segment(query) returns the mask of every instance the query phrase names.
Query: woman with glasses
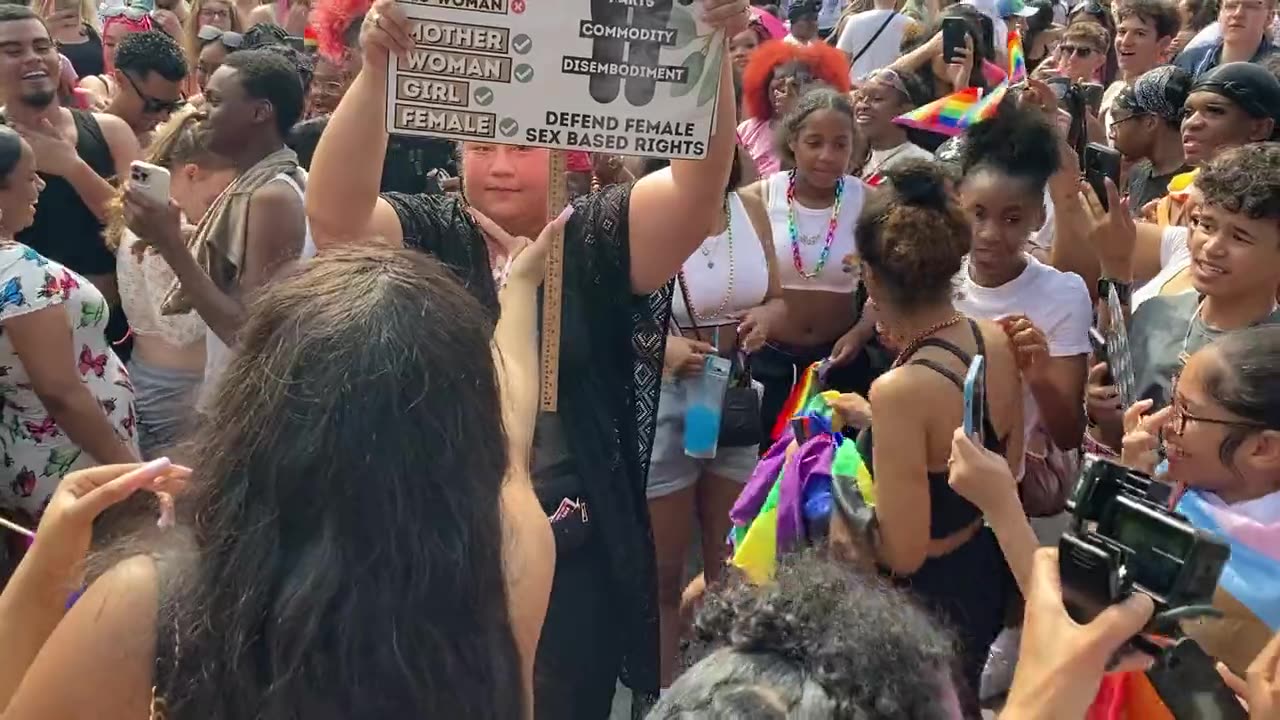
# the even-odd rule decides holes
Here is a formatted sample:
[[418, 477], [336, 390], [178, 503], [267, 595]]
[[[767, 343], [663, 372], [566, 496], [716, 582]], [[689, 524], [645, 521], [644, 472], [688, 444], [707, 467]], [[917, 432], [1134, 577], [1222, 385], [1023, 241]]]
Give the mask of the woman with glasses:
[[[1280, 556], [1275, 541], [1280, 538], [1280, 327], [1272, 325], [1231, 332], [1191, 354], [1172, 383], [1168, 406], [1149, 415], [1153, 403], [1143, 399], [1127, 411], [1122, 463], [1172, 484], [1177, 507], [1199, 526], [1201, 517], [1231, 517], [1248, 530], [1241, 547], [1234, 546], [1227, 570], [1239, 577], [1245, 569], [1234, 565], [1248, 559], [1272, 578], [1280, 575]], [[1227, 617], [1207, 624], [1190, 624], [1186, 629], [1209, 653], [1239, 673], [1249, 665], [1274, 631], [1274, 610], [1280, 607], [1280, 588], [1273, 583], [1252, 584], [1253, 598], [1234, 592], [1226, 575], [1213, 602]], [[1228, 529], [1226, 536], [1241, 537]]]
[[[869, 148], [869, 155], [861, 165], [860, 177], [872, 184], [877, 184], [887, 170], [907, 159], [933, 160], [933, 154], [910, 141], [906, 128], [893, 122], [896, 117], [926, 102], [923, 90], [914, 76], [901, 74], [892, 69], [885, 68], [871, 73], [854, 94], [854, 120], [859, 134]], [[855, 158], [856, 165], [863, 158]]]
[[[198, 69], [201, 51], [212, 41], [220, 38], [219, 32], [237, 35], [244, 30], [233, 5], [226, 0], [194, 0], [184, 30], [184, 43], [190, 64]], [[224, 40], [225, 49], [229, 51], [238, 48], [238, 44], [232, 46], [232, 41]], [[203, 82], [199, 85], [203, 90]]]

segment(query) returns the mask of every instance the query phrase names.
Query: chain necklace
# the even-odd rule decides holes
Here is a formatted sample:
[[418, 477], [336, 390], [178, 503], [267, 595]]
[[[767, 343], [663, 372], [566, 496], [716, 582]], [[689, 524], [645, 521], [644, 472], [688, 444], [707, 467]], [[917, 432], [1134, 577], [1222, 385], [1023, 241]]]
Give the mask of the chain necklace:
[[844, 185], [844, 177], [837, 180], [835, 188], [835, 197], [831, 216], [828, 224], [824, 247], [813, 272], [805, 271], [800, 253], [800, 245], [796, 213], [795, 189], [796, 179], [796, 170], [792, 169], [789, 174], [787, 191], [788, 221], [793, 263], [798, 273], [806, 279], [813, 279], [820, 274], [828, 261], [836, 230], [841, 208]]
[[[729, 206], [729, 198], [726, 194], [724, 208], [726, 223], [726, 237], [728, 248], [728, 279], [726, 291], [715, 313], [705, 316], [699, 313], [694, 305], [691, 294], [688, 300], [688, 310], [691, 317], [696, 321], [709, 322], [720, 317], [732, 299], [734, 288], [733, 237], [732, 228], [732, 218]], [[708, 269], [714, 267], [714, 263], [708, 259]], [[684, 279], [683, 269], [681, 274]]]
[[931, 336], [944, 329], [958, 323], [964, 318], [963, 314], [957, 311], [948, 319], [934, 324], [917, 335], [904, 347], [895, 360], [892, 367], [896, 368], [900, 366], [914, 353], [918, 350], [923, 342]]

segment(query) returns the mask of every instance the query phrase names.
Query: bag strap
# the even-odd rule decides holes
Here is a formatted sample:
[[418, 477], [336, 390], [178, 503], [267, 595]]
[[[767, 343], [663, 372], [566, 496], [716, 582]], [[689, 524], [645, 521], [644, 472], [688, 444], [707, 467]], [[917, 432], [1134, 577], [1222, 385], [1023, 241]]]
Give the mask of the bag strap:
[[891, 11], [885, 20], [860, 51], [854, 56], [850, 62], [850, 68], [866, 53], [896, 16], [896, 11]]
[[[704, 342], [701, 331], [696, 319], [695, 312], [687, 286], [683, 269], [677, 271], [677, 281], [684, 301], [691, 325], [696, 337], [700, 342]], [[675, 324], [679, 327], [678, 323]]]

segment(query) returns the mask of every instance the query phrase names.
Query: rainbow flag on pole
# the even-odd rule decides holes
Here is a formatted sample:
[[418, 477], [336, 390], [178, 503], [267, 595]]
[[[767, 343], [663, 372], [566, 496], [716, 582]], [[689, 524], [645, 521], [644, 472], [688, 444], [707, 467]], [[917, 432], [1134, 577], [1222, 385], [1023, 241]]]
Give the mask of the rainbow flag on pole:
[[1020, 34], [1016, 31], [1010, 31], [1007, 38], [1007, 54], [1009, 66], [1008, 84], [1015, 84], [1026, 79], [1027, 75], [1026, 66], [1026, 61]]

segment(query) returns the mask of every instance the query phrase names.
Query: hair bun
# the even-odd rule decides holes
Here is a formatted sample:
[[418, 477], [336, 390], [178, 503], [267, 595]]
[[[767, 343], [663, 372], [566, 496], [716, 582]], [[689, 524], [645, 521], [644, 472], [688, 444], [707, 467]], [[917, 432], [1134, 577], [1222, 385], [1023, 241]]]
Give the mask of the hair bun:
[[931, 161], [914, 160], [901, 163], [885, 173], [902, 203], [907, 205], [939, 210], [944, 210], [947, 205], [948, 197], [945, 177]]

